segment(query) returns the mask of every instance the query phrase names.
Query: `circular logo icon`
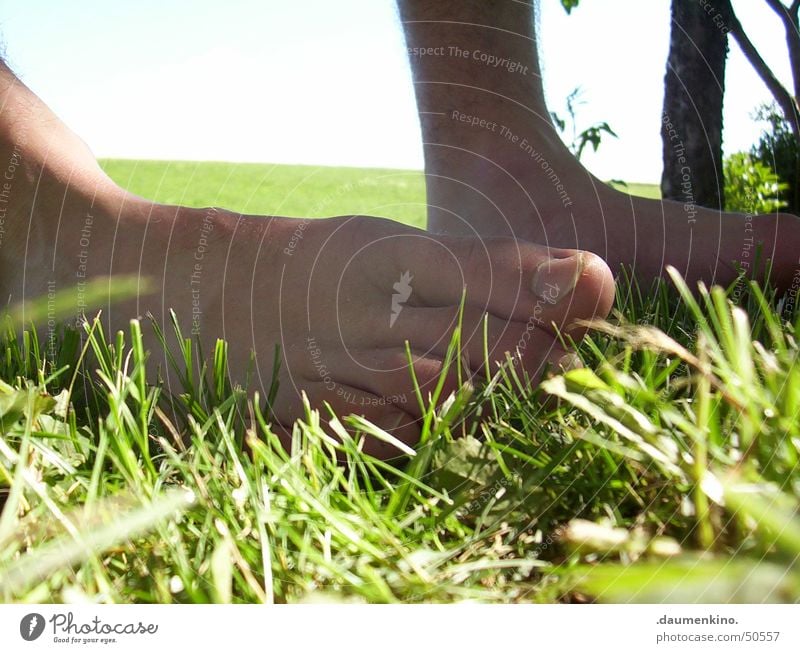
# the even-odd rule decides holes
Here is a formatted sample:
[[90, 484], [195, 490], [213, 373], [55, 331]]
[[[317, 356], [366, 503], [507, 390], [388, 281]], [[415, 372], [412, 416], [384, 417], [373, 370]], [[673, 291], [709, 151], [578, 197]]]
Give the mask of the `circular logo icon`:
[[35, 613], [31, 613], [24, 616], [20, 623], [20, 634], [23, 639], [27, 641], [33, 641], [40, 637], [44, 630], [45, 626], [45, 621], [42, 615]]

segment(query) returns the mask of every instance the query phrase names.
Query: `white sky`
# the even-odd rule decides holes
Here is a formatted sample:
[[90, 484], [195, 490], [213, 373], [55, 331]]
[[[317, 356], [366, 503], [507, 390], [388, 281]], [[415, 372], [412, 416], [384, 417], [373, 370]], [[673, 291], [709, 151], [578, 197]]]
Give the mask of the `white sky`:
[[[5, 4], [0, 12], [0, 34], [10, 66], [103, 157], [248, 161], [412, 168], [422, 168], [420, 137], [404, 44], [392, 0], [134, 0], [67, 2], [60, 0], [29, 0]], [[579, 123], [607, 120], [621, 138], [604, 142], [597, 154], [585, 155], [584, 162], [602, 178], [658, 182], [661, 169], [660, 118], [669, 30], [669, 0], [585, 0], [568, 18], [557, 0], [541, 0], [543, 57], [546, 88], [552, 109], [563, 113], [564, 97], [579, 85], [586, 103], [580, 110]], [[748, 150], [760, 131], [749, 118], [753, 108], [770, 97], [733, 43], [729, 63], [725, 115], [725, 151]], [[780, 22], [761, 0], [734, 0], [734, 4], [751, 37], [782, 79], [788, 80], [789, 67]]]

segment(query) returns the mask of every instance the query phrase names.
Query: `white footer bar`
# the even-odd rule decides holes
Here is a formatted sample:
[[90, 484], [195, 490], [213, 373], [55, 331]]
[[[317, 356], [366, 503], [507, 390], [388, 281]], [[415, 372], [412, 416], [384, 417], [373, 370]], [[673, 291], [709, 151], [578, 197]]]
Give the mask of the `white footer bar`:
[[0, 605], [0, 651], [86, 650], [123, 652], [178, 651], [228, 651], [235, 653], [249, 650], [286, 653], [313, 651], [329, 653], [407, 653], [539, 651], [549, 647], [559, 651], [737, 651], [800, 652], [800, 606], [786, 605], [522, 605], [496, 606], [476, 604], [385, 606], [317, 604], [296, 606], [169, 606], [147, 605], [104, 606], [86, 605]]

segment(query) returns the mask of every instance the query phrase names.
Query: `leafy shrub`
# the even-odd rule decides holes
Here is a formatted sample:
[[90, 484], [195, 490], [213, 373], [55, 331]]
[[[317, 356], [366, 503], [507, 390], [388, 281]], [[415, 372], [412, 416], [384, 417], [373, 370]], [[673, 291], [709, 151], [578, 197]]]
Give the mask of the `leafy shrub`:
[[760, 106], [754, 116], [756, 120], [766, 123], [767, 127], [763, 130], [759, 141], [751, 150], [752, 157], [775, 171], [782, 182], [786, 184], [786, 188], [781, 194], [781, 199], [786, 201], [787, 211], [800, 214], [800, 146], [789, 124], [782, 113], [774, 104]]
[[771, 213], [786, 207], [786, 202], [781, 199], [781, 194], [786, 192], [787, 186], [772, 169], [745, 152], [740, 152], [727, 157], [724, 162], [725, 208], [729, 211], [739, 211], [754, 214]]

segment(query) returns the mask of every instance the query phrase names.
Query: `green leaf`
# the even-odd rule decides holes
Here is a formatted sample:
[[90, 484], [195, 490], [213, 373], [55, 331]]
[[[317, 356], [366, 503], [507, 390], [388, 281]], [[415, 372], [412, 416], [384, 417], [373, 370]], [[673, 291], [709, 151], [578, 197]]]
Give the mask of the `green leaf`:
[[797, 516], [797, 508], [796, 501], [788, 495], [783, 493], [775, 485], [733, 483], [728, 481], [723, 483], [726, 504], [733, 510], [746, 515], [753, 520], [765, 545], [769, 547], [774, 546], [785, 552], [790, 559], [796, 559], [800, 552], [800, 520]]
[[434, 454], [432, 466], [435, 470], [432, 475], [431, 483], [436, 487], [445, 489], [451, 492], [460, 490], [467, 486], [485, 486], [491, 484], [501, 473], [500, 467], [491, 450], [474, 437], [468, 436], [449, 443], [441, 450]]
[[[44, 324], [50, 319], [66, 319], [75, 317], [77, 287], [64, 290], [33, 299], [12, 307], [8, 314], [11, 328], [20, 331], [23, 324]], [[81, 289], [82, 301], [85, 306], [105, 306], [109, 301], [118, 302], [133, 298], [150, 291], [152, 285], [149, 279], [135, 275], [107, 277], [98, 277], [86, 282]]]
[[180, 489], [174, 489], [161, 494], [153, 501], [125, 513], [117, 513], [108, 522], [76, 534], [65, 535], [40, 546], [0, 569], [0, 593], [7, 595], [21, 590], [41, 581], [57, 571], [78, 564], [115, 545], [132, 539], [152, 529], [161, 521], [191, 506], [195, 499], [193, 493]]
[[32, 388], [27, 388], [4, 393], [0, 393], [0, 430], [7, 431], [24, 417], [34, 421], [42, 414], [55, 409], [56, 401], [49, 395]]
[[742, 559], [703, 559], [686, 557], [666, 562], [662, 560], [628, 565], [616, 565], [606, 564], [579, 568], [574, 587], [589, 594], [601, 603], [729, 603], [796, 602], [800, 597], [800, 578], [781, 565]]

